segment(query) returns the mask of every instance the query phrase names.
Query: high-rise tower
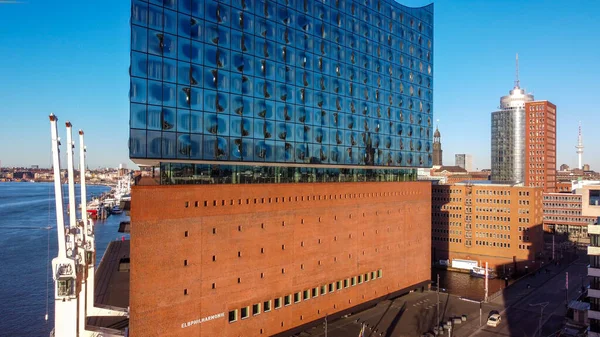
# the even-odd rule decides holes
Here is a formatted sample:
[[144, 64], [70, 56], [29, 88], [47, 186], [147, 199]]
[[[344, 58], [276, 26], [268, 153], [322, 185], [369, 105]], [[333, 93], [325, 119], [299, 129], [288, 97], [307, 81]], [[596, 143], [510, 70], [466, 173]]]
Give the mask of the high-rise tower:
[[436, 125], [436, 129], [433, 136], [433, 149], [432, 153], [433, 157], [433, 166], [442, 166], [443, 164], [442, 156], [441, 140], [441, 136], [438, 125], [437, 127]]
[[509, 95], [501, 97], [499, 110], [492, 113], [491, 148], [491, 163], [492, 165], [491, 180], [501, 182], [520, 183], [524, 182], [525, 148], [525, 103], [535, 100], [533, 94], [527, 94], [525, 90], [520, 88], [518, 54], [516, 55], [516, 69], [515, 86], [509, 93]]
[[578, 142], [576, 146], [576, 152], [578, 156], [578, 168], [581, 169], [583, 168], [582, 160], [583, 150], [584, 146], [583, 145], [582, 137], [581, 122], [579, 122], [578, 138]]

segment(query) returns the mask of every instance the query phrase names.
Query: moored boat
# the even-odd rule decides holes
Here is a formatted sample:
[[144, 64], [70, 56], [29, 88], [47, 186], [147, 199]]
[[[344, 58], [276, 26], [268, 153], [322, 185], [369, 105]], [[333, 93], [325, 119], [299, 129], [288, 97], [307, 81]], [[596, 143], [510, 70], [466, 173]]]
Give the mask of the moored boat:
[[116, 205], [111, 209], [111, 213], [114, 214], [121, 214], [123, 212], [118, 205]]
[[[474, 277], [485, 278], [485, 268], [481, 267], [473, 267], [471, 270], [470, 274]], [[492, 269], [488, 269], [487, 277], [490, 279], [496, 278], [497, 275], [496, 274]]]

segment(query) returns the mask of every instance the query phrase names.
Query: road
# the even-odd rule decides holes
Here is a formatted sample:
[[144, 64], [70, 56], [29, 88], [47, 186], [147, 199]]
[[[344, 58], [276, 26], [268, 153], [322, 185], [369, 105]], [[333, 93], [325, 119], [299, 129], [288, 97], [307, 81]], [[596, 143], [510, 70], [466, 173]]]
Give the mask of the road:
[[[583, 252], [578, 260], [571, 264], [555, 265], [548, 267], [548, 274], [544, 271], [527, 277], [518, 281], [505, 290], [504, 294], [490, 302], [483, 304], [481, 326], [479, 318], [479, 303], [461, 299], [460, 297], [445, 293], [440, 293], [440, 320], [445, 321], [451, 318], [467, 315], [467, 321], [453, 326], [452, 337], [483, 336], [549, 336], [561, 329], [566, 311], [565, 298], [565, 272], [569, 272], [569, 300], [576, 299], [580, 294], [582, 282], [587, 274], [588, 256]], [[436, 321], [436, 293], [429, 291], [424, 292], [414, 292], [393, 300], [381, 301], [377, 306], [329, 323], [327, 337], [340, 337], [357, 336], [363, 323], [367, 326], [365, 337], [381, 336], [390, 337], [419, 337], [424, 333], [432, 330]], [[502, 313], [502, 323], [496, 328], [486, 327], [487, 316], [492, 309]], [[303, 337], [325, 337], [323, 324], [318, 325], [297, 335]], [[539, 331], [540, 317], [542, 327]], [[443, 335], [447, 336], [449, 332], [445, 331]], [[540, 314], [543, 306], [543, 315]]]
[[[435, 326], [436, 316], [436, 292], [414, 292], [391, 301], [382, 301], [375, 307], [332, 322], [328, 326], [328, 337], [339, 337], [358, 336], [362, 323], [366, 324], [366, 337], [384, 336], [389, 337], [406, 337], [411, 336], [419, 337], [424, 333], [431, 330]], [[472, 331], [479, 326], [479, 303], [462, 300], [456, 296], [445, 293], [440, 293], [440, 319], [447, 320], [452, 317], [459, 317], [467, 314], [467, 321], [455, 326], [455, 331]], [[304, 337], [321, 337], [325, 335], [323, 326], [319, 325], [298, 335]], [[493, 309], [503, 309], [497, 304], [484, 304], [482, 322], [485, 323], [485, 319], [488, 312]]]
[[[512, 294], [515, 301], [505, 301], [508, 299], [498, 299], [498, 302], [509, 302], [509, 308], [502, 313], [502, 323], [496, 328], [485, 326], [470, 336], [548, 336], [558, 331], [562, 328], [566, 312], [565, 295], [566, 271], [569, 275], [569, 300], [577, 299], [581, 292], [582, 280], [587, 285], [586, 278], [588, 261], [587, 256], [581, 256], [580, 259], [569, 265], [566, 269], [554, 266], [551, 273], [552, 277], [548, 279], [542, 273], [523, 281], [531, 284], [531, 289], [522, 289]], [[541, 330], [538, 328], [541, 323]]]

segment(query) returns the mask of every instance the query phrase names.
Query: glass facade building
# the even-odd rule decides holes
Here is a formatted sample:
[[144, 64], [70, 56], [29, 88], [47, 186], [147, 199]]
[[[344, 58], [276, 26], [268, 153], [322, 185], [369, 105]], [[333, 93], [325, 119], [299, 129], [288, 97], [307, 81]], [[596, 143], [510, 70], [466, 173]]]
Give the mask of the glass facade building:
[[393, 0], [339, 0], [323, 1], [301, 0], [232, 0], [228, 1], [194, 0], [133, 0], [131, 21], [130, 157], [135, 163], [161, 166], [161, 175], [168, 177], [186, 172], [197, 175], [208, 166], [239, 167], [238, 171], [249, 171], [243, 167], [272, 166], [293, 168], [295, 175], [309, 167], [325, 174], [359, 175], [394, 176], [401, 180], [414, 175], [414, 168], [432, 166], [433, 60], [433, 5], [417, 8], [404, 7]]
[[526, 134], [525, 103], [535, 100], [532, 94], [526, 94], [525, 90], [520, 88], [517, 81], [515, 87], [511, 90], [509, 95], [501, 97], [499, 111], [492, 112], [491, 117], [491, 177], [492, 181], [507, 183], [523, 183], [525, 180], [525, 157], [526, 151], [525, 146]]

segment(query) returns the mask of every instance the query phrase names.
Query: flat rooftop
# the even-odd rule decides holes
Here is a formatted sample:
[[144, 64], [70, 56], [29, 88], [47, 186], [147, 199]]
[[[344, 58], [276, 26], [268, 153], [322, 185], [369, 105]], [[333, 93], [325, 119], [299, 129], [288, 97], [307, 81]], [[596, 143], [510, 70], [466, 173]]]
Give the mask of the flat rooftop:
[[[114, 241], [110, 242], [98, 267], [95, 274], [95, 305], [101, 307], [106, 307], [129, 308], [129, 291], [130, 283], [129, 276], [130, 240]], [[88, 325], [97, 327], [123, 330], [129, 326], [128, 317], [110, 317], [99, 316], [95, 317], [88, 317]]]

